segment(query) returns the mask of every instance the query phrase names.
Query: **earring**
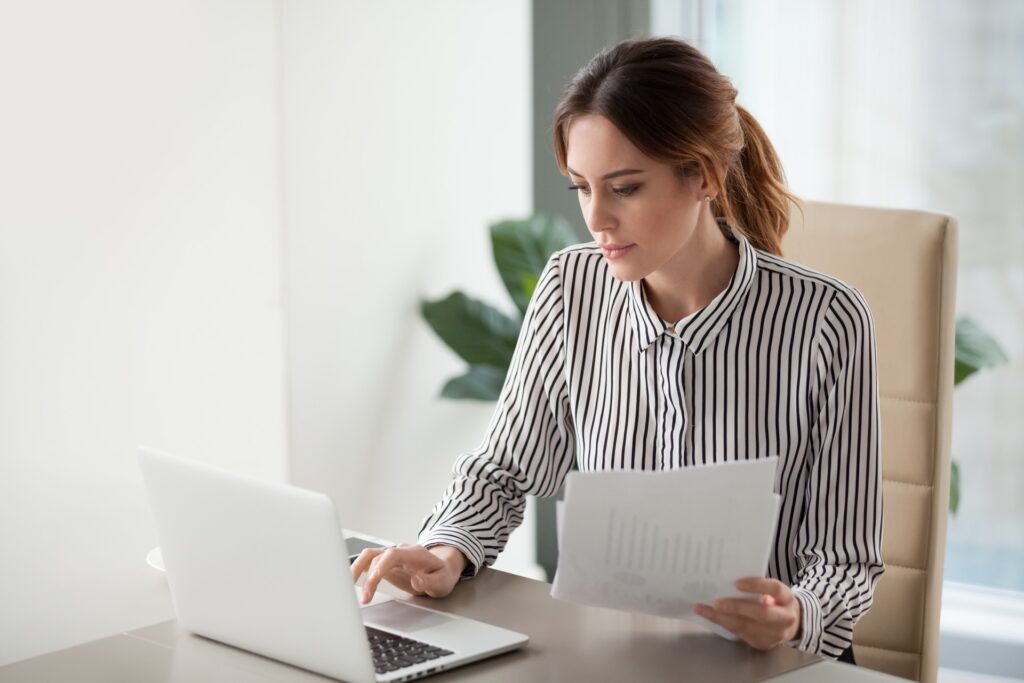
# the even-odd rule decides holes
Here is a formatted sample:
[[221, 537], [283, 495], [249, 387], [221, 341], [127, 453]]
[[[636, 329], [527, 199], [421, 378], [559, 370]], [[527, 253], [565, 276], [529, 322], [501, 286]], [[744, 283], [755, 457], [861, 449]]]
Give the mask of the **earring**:
[[705, 195], [704, 201], [707, 202], [709, 202], [711, 198], [710, 195]]

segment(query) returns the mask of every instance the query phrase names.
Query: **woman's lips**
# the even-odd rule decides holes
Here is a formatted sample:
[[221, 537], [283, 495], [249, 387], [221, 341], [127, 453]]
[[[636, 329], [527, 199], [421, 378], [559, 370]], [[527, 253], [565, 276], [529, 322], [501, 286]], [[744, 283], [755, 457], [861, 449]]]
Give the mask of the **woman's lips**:
[[631, 244], [629, 245], [611, 247], [602, 245], [601, 248], [605, 257], [610, 260], [615, 260], [621, 258], [631, 250], [635, 245]]

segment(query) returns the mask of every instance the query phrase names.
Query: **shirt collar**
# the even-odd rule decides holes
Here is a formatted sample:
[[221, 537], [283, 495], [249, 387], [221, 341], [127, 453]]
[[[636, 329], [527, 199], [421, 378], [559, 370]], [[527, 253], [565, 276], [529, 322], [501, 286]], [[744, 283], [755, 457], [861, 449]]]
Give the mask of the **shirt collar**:
[[739, 261], [735, 272], [726, 288], [704, 307], [672, 325], [666, 324], [653, 309], [647, 299], [641, 280], [628, 282], [631, 318], [640, 353], [644, 352], [660, 335], [665, 334], [678, 337], [683, 344], [695, 354], [702, 352], [723, 328], [750, 288], [757, 269], [757, 259], [755, 250], [741, 233], [731, 228], [723, 219], [719, 218], [718, 223], [728, 238], [738, 245]]

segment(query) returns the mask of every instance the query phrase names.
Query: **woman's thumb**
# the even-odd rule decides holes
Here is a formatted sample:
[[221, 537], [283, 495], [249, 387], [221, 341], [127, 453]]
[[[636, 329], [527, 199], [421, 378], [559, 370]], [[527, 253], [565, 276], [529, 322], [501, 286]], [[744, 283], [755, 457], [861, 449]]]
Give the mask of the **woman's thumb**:
[[422, 591], [423, 585], [423, 579], [418, 575], [413, 575], [410, 580], [410, 583], [413, 588], [418, 591]]

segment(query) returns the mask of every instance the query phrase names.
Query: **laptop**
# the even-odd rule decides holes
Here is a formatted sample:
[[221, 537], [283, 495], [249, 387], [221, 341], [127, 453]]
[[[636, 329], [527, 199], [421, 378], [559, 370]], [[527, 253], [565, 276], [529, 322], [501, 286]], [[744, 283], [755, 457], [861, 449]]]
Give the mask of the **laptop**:
[[519, 648], [529, 642], [526, 635], [467, 618], [414, 605], [377, 592], [370, 604], [361, 607], [351, 575], [348, 553], [334, 505], [328, 496], [285, 484], [270, 482], [141, 447], [137, 457], [149, 495], [178, 623], [187, 631], [350, 683], [406, 681]]

